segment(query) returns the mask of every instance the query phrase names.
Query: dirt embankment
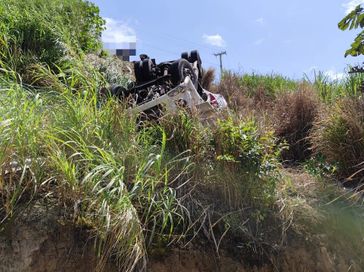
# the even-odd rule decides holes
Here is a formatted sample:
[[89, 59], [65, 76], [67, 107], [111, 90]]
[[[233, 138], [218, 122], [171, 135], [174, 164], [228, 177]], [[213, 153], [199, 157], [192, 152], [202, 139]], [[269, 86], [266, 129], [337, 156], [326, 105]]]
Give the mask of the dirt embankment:
[[304, 248], [293, 248], [288, 248], [278, 257], [272, 258], [272, 265], [254, 266], [244, 265], [244, 259], [240, 260], [233, 259], [229, 257], [223, 256], [217, 257], [206, 252], [194, 251], [173, 251], [170, 255], [158, 260], [152, 258], [150, 265], [150, 272], [167, 272], [171, 271], [184, 272], [208, 272], [212, 271], [231, 272], [271, 272], [275, 271], [288, 272], [305, 272], [309, 271], [326, 272], [332, 272], [363, 271], [354, 264], [348, 266], [344, 261], [337, 260], [332, 256], [330, 256], [325, 247], [319, 247], [310, 251]]
[[48, 210], [43, 207], [39, 207], [35, 206], [25, 211], [19, 216], [6, 224], [4, 231], [0, 235], [0, 272], [10, 272], [29, 271], [33, 272], [50, 271], [77, 271], [84, 272], [92, 271], [95, 266], [96, 260], [93, 248], [92, 243], [87, 243], [81, 232], [70, 225], [65, 225], [61, 223], [60, 219], [55, 210]]
[[[7, 224], [0, 236], [0, 272], [27, 271], [31, 272], [62, 271], [85, 272], [96, 271], [97, 260], [92, 241], [88, 240], [84, 232], [69, 224], [64, 224], [61, 215], [54, 210], [48, 210], [43, 207], [33, 207]], [[231, 258], [222, 252], [219, 258], [213, 251], [189, 250], [170, 250], [167, 255], [151, 256], [148, 261], [148, 271], [155, 272], [165, 272], [169, 271], [182, 272], [200, 272], [217, 271], [240, 272], [297, 271], [320, 271], [324, 272], [339, 271], [362, 271], [354, 265], [349, 266], [329, 255], [325, 247], [312, 248], [309, 250], [302, 247], [289, 247], [276, 257], [272, 258], [272, 264], [258, 267], [244, 264], [244, 256]], [[113, 264], [108, 264], [104, 271], [118, 271]]]

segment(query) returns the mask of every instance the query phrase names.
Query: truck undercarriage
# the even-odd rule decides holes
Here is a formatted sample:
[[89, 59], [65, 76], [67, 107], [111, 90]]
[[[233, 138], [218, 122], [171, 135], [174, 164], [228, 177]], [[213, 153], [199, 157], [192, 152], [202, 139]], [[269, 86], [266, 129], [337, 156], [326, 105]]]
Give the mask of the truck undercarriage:
[[134, 71], [136, 80], [127, 88], [120, 86], [113, 86], [111, 90], [112, 95], [127, 103], [131, 111], [137, 114], [143, 114], [147, 117], [159, 118], [166, 112], [176, 112], [178, 108], [183, 107], [199, 114], [203, 117], [207, 117], [213, 112], [227, 107], [227, 103], [222, 95], [212, 93], [202, 88], [201, 81], [203, 72], [201, 59], [197, 49], [189, 53], [185, 52], [181, 54], [181, 58], [176, 60], [163, 62], [156, 65], [155, 59], [151, 59], [145, 54], [140, 55], [140, 61], [134, 62]]

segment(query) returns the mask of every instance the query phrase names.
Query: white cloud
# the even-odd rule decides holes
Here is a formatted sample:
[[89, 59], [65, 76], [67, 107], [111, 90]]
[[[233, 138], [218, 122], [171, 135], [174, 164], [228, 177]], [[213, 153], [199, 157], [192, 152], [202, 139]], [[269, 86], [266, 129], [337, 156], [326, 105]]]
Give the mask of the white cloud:
[[330, 79], [330, 80], [334, 81], [339, 80], [339, 81], [344, 79], [346, 76], [346, 74], [341, 72], [337, 72], [334, 70], [328, 70], [324, 72], [324, 75]]
[[341, 5], [345, 8], [345, 13], [347, 14], [351, 12], [351, 11], [355, 9], [355, 7], [361, 4], [364, 4], [364, 0], [349, 0], [351, 1], [347, 1]]
[[223, 39], [221, 35], [217, 34], [213, 35], [210, 35], [204, 34], [202, 37], [205, 43], [206, 43], [213, 46], [220, 47], [226, 47], [226, 43], [224, 39]]
[[254, 21], [257, 23], [261, 25], [265, 24], [263, 23], [265, 22], [263, 17], [259, 17], [261, 18], [258, 18]]
[[324, 71], [320, 70], [321, 69], [317, 66], [312, 66], [304, 72], [307, 77], [311, 80], [314, 80], [316, 76], [317, 76], [320, 74], [324, 76], [327, 80], [332, 81], [340, 81], [344, 79], [348, 76], [346, 73], [342, 72], [337, 72], [335, 68], [332, 68], [328, 70]]
[[102, 41], [105, 43], [119, 43], [117, 44], [126, 43], [135, 43], [136, 41], [136, 34], [134, 29], [130, 27], [127, 23], [115, 20], [111, 18], [104, 18], [106, 22], [106, 29], [102, 34]]

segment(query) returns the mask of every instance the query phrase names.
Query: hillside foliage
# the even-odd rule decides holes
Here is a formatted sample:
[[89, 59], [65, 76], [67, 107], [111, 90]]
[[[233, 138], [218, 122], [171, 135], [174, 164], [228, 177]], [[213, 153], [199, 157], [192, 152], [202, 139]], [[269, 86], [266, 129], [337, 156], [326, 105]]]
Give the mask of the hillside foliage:
[[99, 15], [99, 8], [89, 1], [75, 0], [58, 0], [50, 1], [42, 0], [22, 1], [10, 0], [0, 2], [0, 65], [4, 68], [8, 68], [22, 75], [26, 73], [30, 66], [38, 63], [49, 66], [54, 70], [63, 65], [72, 57], [80, 56], [84, 53], [95, 53], [101, 49], [101, 35], [105, 22]]
[[[227, 98], [230, 109], [216, 114], [212, 120], [206, 121], [182, 109], [177, 114], [166, 114], [157, 122], [137, 123], [138, 117], [130, 112], [125, 104], [111, 97], [101, 98], [99, 90], [111, 84], [127, 84], [133, 77], [121, 71], [124, 63], [110, 67], [117, 59], [98, 57], [101, 47], [100, 36], [105, 24], [97, 7], [89, 1], [73, 0], [36, 0], [22, 1], [8, 0], [0, 4], [0, 235], [13, 223], [17, 216], [30, 207], [52, 205], [59, 209], [60, 223], [70, 222], [84, 231], [93, 242], [98, 261], [97, 271], [102, 271], [108, 261], [115, 262], [120, 271], [142, 271], [146, 269], [147, 256], [173, 248], [210, 248], [218, 256], [222, 250], [256, 268], [256, 264], [279, 266], [274, 260], [280, 258], [282, 250], [291, 243], [303, 241], [311, 247], [329, 243], [328, 239], [340, 237], [345, 232], [334, 224], [322, 227], [325, 222], [335, 222], [336, 217], [320, 207], [332, 208], [338, 198], [346, 205], [352, 205], [356, 197], [343, 197], [338, 187], [323, 192], [336, 179], [358, 178], [358, 184], [362, 182], [363, 118], [359, 76], [352, 76], [340, 81], [331, 81], [318, 72], [313, 79], [292, 80], [279, 75], [235, 74], [227, 71], [219, 84], [212, 84], [214, 76], [212, 71], [207, 71], [204, 84]], [[331, 251], [332, 255], [343, 254], [344, 264], [352, 264], [353, 258], [340, 242], [341, 247]], [[356, 228], [354, 238], [350, 236], [345, 242], [362, 241], [362, 233]], [[353, 221], [363, 224], [361, 204], [357, 209]], [[286, 172], [292, 169], [303, 172], [304, 181]], [[355, 256], [355, 262], [364, 265], [360, 253]], [[305, 192], [313, 183], [316, 187], [310, 192]], [[356, 110], [361, 112], [354, 118]]]

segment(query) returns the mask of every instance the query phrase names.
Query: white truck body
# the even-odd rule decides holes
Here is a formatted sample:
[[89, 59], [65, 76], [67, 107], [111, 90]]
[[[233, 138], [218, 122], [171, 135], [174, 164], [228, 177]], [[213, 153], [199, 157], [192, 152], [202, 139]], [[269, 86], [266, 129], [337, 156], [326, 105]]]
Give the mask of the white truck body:
[[206, 90], [202, 90], [207, 94], [207, 101], [203, 100], [193, 84], [189, 76], [187, 76], [184, 81], [179, 85], [165, 94], [144, 103], [131, 108], [132, 112], [137, 114], [145, 111], [159, 105], [168, 112], [172, 113], [177, 112], [178, 108], [182, 106], [186, 107], [190, 110], [199, 114], [202, 118], [211, 116], [210, 114], [220, 110], [227, 107], [227, 103], [223, 96], [218, 94], [214, 94]]

